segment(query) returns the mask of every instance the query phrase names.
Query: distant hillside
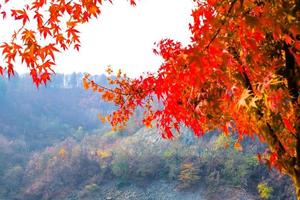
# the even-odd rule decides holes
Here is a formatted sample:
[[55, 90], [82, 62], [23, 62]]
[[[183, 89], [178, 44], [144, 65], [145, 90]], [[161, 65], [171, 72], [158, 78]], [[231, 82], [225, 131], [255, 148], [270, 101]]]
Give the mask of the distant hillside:
[[[162, 138], [156, 129], [142, 128], [133, 132], [127, 131], [102, 133], [87, 135], [80, 141], [69, 138], [53, 146], [31, 156], [24, 169], [22, 196], [29, 200], [48, 199], [79, 200], [103, 200], [179, 200], [183, 199], [190, 200], [198, 199], [203, 200], [259, 200], [257, 188], [258, 183], [266, 183], [271, 188], [270, 199], [275, 200], [293, 200], [292, 187], [288, 178], [268, 169], [265, 165], [260, 165], [255, 154], [257, 146], [252, 142], [244, 144], [245, 148], [252, 148], [245, 151], [238, 151], [233, 148], [235, 138], [226, 138], [223, 134], [212, 133], [210, 137], [206, 137], [199, 139], [186, 130], [184, 134], [173, 140], [166, 140]], [[230, 147], [225, 149], [223, 142], [228, 139]]]
[[[56, 74], [46, 86], [41, 86], [37, 89], [32, 82], [31, 78], [27, 75], [17, 75], [10, 80], [6, 78], [0, 77], [0, 133], [9, 138], [22, 138], [26, 141], [30, 141], [30, 148], [34, 149], [43, 147], [48, 144], [52, 144], [64, 138], [73, 131], [81, 127], [85, 130], [89, 130], [103, 128], [103, 124], [97, 119], [97, 115], [100, 111], [103, 114], [110, 112], [114, 106], [101, 101], [98, 95], [92, 92], [84, 90], [82, 86], [82, 78], [83, 74], [79, 73], [74, 73], [70, 75]], [[105, 75], [92, 77], [98, 82], [103, 85], [107, 85], [106, 79]]]
[[[183, 199], [220, 200], [224, 199], [233, 200], [259, 200], [257, 185], [261, 183], [265, 191], [271, 191], [269, 200], [293, 200], [293, 189], [288, 178], [268, 169], [265, 165], [259, 164], [256, 153], [264, 151], [264, 146], [258, 143], [253, 139], [246, 139], [241, 143], [247, 151], [237, 150], [233, 148], [237, 136], [227, 137], [216, 131], [199, 138], [195, 137], [188, 129], [183, 129], [181, 134], [176, 135], [174, 140], [164, 140], [157, 129], [149, 129], [140, 126], [136, 119], [130, 120], [126, 128], [118, 132], [112, 132], [107, 124], [103, 125], [97, 118], [98, 113], [106, 114], [113, 110], [114, 106], [103, 102], [97, 94], [83, 89], [81, 84], [82, 74], [75, 74], [68, 75], [57, 74], [48, 84], [37, 89], [28, 75], [16, 76], [9, 80], [0, 76], [0, 199], [11, 200], [58, 200], [94, 200], [98, 199], [117, 200], [178, 200]], [[106, 77], [102, 75], [93, 77], [99, 84], [107, 86]], [[224, 148], [225, 142], [229, 148]], [[141, 111], [137, 111], [138, 118]]]

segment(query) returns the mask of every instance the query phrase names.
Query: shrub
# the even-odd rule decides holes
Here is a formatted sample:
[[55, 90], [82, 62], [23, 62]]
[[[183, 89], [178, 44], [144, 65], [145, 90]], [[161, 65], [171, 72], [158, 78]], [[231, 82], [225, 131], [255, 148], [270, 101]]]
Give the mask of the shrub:
[[138, 177], [143, 178], [147, 177], [148, 178], [162, 178], [160, 177], [164, 174], [166, 174], [166, 168], [164, 165], [164, 163], [160, 156], [150, 155], [144, 155], [146, 156], [136, 158], [137, 160], [135, 166], [135, 170], [134, 171]]
[[94, 192], [98, 190], [99, 188], [100, 187], [96, 184], [95, 183], [91, 184], [85, 185], [84, 189], [87, 191], [92, 192]]
[[189, 188], [190, 187], [199, 181], [200, 178], [198, 174], [199, 174], [199, 168], [195, 167], [193, 163], [186, 163], [182, 165], [181, 168], [180, 175], [179, 173], [178, 179], [181, 183], [180, 188], [185, 189]]
[[273, 192], [273, 188], [267, 185], [269, 184], [263, 182], [261, 184], [260, 182], [257, 186], [258, 192], [260, 197], [264, 199], [269, 199], [272, 192]]
[[129, 166], [128, 157], [126, 157], [126, 155], [121, 154], [117, 154], [113, 161], [112, 162], [111, 169], [114, 175], [117, 177], [125, 179], [129, 177]]

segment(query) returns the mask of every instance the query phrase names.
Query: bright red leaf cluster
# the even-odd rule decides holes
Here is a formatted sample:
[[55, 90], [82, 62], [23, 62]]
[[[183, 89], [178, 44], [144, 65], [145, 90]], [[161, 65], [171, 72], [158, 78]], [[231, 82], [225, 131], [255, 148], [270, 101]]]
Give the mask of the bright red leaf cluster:
[[[198, 0], [192, 13], [193, 21], [189, 26], [192, 35], [191, 42], [188, 46], [184, 46], [180, 43], [169, 39], [161, 40], [154, 52], [163, 57], [164, 61], [157, 73], [135, 79], [120, 76], [112, 82], [114, 90], [108, 91], [98, 91], [107, 99], [120, 107], [107, 118], [114, 127], [122, 125], [129, 119], [135, 109], [140, 106], [146, 109], [143, 121], [145, 125], [150, 126], [154, 120], [161, 130], [164, 138], [173, 138], [176, 132], [180, 132], [180, 125], [184, 125], [192, 129], [197, 136], [201, 136], [211, 130], [216, 129], [223, 130], [226, 134], [238, 133], [240, 141], [244, 136], [257, 136], [269, 145], [269, 151], [260, 158], [290, 175], [300, 189], [300, 105], [299, 92], [300, 78], [300, 1], [241, 0], [205, 1]], [[86, 84], [96, 88], [98, 86], [85, 77]], [[157, 101], [160, 106], [155, 106]], [[236, 146], [240, 146], [237, 141]]]

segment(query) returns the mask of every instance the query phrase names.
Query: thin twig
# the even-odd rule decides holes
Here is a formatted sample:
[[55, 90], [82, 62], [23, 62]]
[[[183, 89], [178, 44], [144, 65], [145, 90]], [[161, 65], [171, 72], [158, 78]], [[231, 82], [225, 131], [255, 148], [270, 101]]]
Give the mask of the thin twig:
[[146, 90], [138, 91], [137, 89], [135, 92], [131, 93], [117, 92], [114, 90], [98, 84], [96, 83], [94, 83], [96, 82], [92, 80], [87, 77], [85, 77], [85, 79], [94, 84], [98, 87], [104, 90], [109, 91], [116, 94], [127, 96], [131, 96], [144, 93], [155, 89], [155, 86], [152, 87]]
[[96, 83], [94, 83], [96, 82], [92, 80], [87, 77], [84, 78], [87, 80], [98, 87], [104, 90], [109, 91], [116, 94], [127, 96], [132, 95], [132, 94], [127, 93], [117, 92], [114, 90], [98, 84]]

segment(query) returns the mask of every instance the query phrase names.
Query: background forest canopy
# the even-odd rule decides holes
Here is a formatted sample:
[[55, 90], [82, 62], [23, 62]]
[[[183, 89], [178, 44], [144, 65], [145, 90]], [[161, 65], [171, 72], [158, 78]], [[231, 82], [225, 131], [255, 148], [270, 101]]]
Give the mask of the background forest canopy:
[[[124, 73], [120, 71], [107, 79], [111, 87], [103, 86], [87, 74], [83, 79], [83, 87], [100, 95], [103, 100], [113, 103], [115, 107], [106, 117], [98, 116], [103, 121], [108, 121], [114, 129], [123, 129], [139, 108], [143, 108], [141, 121], [149, 128], [154, 121], [162, 133], [163, 138], [173, 139], [176, 133], [188, 127], [196, 136], [202, 136], [213, 130], [219, 130], [229, 137], [237, 137], [233, 147], [238, 149], [243, 139], [249, 137], [256, 138], [268, 145], [268, 150], [258, 156], [260, 160], [290, 176], [294, 184], [297, 198], [300, 199], [300, 100], [299, 96], [300, 64], [300, 0], [281, 0], [277, 1], [265, 0], [228, 0], [220, 1], [211, 0], [207, 1], [195, 1], [195, 7], [192, 11], [193, 22], [188, 25], [192, 35], [190, 44], [186, 46], [171, 39], [162, 39], [153, 51], [164, 59], [157, 73], [149, 73], [139, 78], [130, 78]], [[0, 73], [6, 72], [9, 77], [13, 75], [16, 58], [27, 65], [32, 79], [36, 87], [49, 82], [55, 61], [55, 55], [70, 48], [80, 49], [80, 40], [78, 26], [87, 23], [93, 18], [98, 17], [101, 12], [102, 1], [67, 1], [61, 0], [49, 2], [36, 0], [20, 9], [6, 10], [9, 0], [1, 5], [3, 18], [10, 17], [22, 26], [12, 35], [10, 42], [4, 42], [1, 46], [5, 64], [0, 67]], [[132, 6], [136, 5], [135, 0], [129, 0]], [[194, 165], [187, 164], [182, 167], [190, 168]], [[59, 155], [65, 156], [64, 149]], [[51, 14], [45, 16], [45, 10]], [[195, 169], [186, 171], [194, 173]], [[110, 68], [107, 73], [112, 73]]]

